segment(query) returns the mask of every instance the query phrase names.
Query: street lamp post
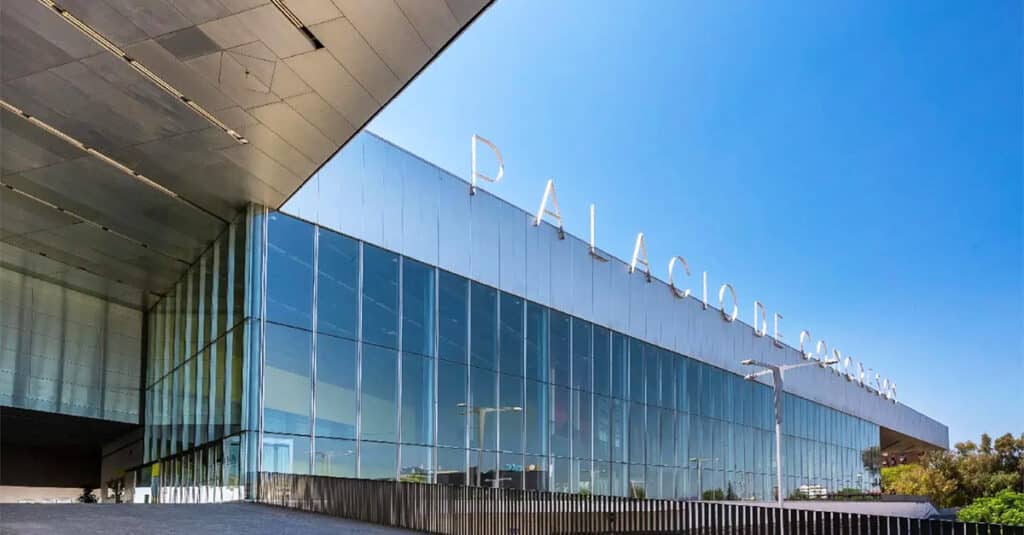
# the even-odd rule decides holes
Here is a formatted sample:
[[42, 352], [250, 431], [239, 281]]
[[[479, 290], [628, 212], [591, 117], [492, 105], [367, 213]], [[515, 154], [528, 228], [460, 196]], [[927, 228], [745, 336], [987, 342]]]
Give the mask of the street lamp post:
[[694, 457], [689, 459], [689, 463], [697, 463], [698, 479], [698, 500], [703, 500], [703, 492], [702, 475], [705, 462], [710, 462], [714, 463], [718, 461], [718, 458], [702, 458]]
[[771, 374], [773, 379], [773, 391], [775, 426], [776, 479], [777, 489], [777, 502], [780, 510], [783, 506], [782, 465], [781, 442], [782, 408], [783, 376], [785, 371], [813, 365], [827, 366], [837, 363], [839, 360], [821, 361], [810, 361], [797, 364], [783, 365], [768, 364], [750, 359], [742, 360], [741, 365], [762, 367], [761, 371], [746, 375], [744, 379], [752, 381], [763, 375]]
[[476, 486], [480, 488], [483, 463], [483, 450], [486, 416], [491, 413], [508, 412], [520, 412], [524, 409], [518, 406], [496, 407], [475, 407], [471, 406], [466, 403], [460, 403], [456, 406], [465, 410], [462, 414], [469, 416], [476, 413], [477, 418], [477, 432], [478, 462], [476, 474]]

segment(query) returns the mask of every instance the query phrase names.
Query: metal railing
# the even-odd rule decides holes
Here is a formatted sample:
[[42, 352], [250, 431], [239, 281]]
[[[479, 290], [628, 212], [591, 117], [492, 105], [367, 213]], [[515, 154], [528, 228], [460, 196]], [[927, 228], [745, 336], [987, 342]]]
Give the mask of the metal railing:
[[645, 533], [674, 533], [756, 535], [1024, 535], [1024, 527], [796, 509], [732, 503], [666, 500], [584, 495], [514, 489], [473, 487], [270, 473], [260, 473], [258, 502], [268, 504], [413, 530], [454, 535], [496, 534]]

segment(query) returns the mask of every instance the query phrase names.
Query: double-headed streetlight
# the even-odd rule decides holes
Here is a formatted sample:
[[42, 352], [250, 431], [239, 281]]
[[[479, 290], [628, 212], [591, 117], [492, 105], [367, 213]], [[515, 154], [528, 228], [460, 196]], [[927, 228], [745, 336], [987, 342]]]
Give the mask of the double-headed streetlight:
[[750, 359], [741, 361], [741, 365], [762, 367], [762, 370], [745, 376], [746, 380], [754, 381], [760, 376], [771, 374], [773, 378], [773, 391], [775, 418], [775, 440], [777, 488], [777, 501], [779, 508], [783, 507], [782, 465], [781, 442], [782, 408], [783, 376], [785, 371], [813, 365], [818, 365], [825, 367], [837, 363], [839, 360], [820, 361], [810, 361], [796, 364], [782, 365], [770, 364]]
[[458, 403], [457, 407], [464, 409], [463, 415], [469, 416], [476, 413], [477, 419], [477, 432], [478, 462], [476, 474], [476, 486], [481, 487], [481, 476], [483, 468], [483, 459], [484, 433], [486, 417], [489, 413], [512, 412], [520, 412], [524, 409], [518, 406], [495, 407], [471, 406], [466, 403]]

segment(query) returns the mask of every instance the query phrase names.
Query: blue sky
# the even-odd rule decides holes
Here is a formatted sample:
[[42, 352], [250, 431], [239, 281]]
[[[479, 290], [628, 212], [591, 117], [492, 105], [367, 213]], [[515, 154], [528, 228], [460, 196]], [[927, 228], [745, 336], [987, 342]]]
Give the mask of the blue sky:
[[949, 425], [952, 442], [988, 433], [1024, 432], [1024, 219], [1022, 107], [1022, 3], [1016, 2], [596, 2], [499, 0], [373, 121], [370, 130], [461, 176], [469, 176], [469, 139], [474, 132], [495, 141], [506, 159], [506, 179], [486, 188], [524, 208], [535, 210], [548, 177], [554, 178], [567, 230], [587, 237], [589, 203], [597, 204], [599, 247], [629, 259], [636, 233], [644, 231], [654, 272], [664, 280], [670, 256], [683, 254], [696, 272], [708, 270], [710, 289], [729, 281], [738, 292], [742, 320], [749, 322], [754, 298], [783, 315], [786, 339], [794, 344], [802, 328], [896, 381], [900, 400]]

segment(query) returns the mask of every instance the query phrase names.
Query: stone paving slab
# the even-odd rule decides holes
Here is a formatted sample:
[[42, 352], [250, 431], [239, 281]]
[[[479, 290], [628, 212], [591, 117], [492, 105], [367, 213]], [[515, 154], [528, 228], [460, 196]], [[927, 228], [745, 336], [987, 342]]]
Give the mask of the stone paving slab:
[[226, 534], [328, 534], [336, 535], [359, 534], [387, 535], [408, 534], [408, 531], [322, 515], [250, 503], [220, 504], [0, 504], [0, 535], [100, 534], [104, 535], [123, 534], [186, 534], [193, 535], [209, 533]]

